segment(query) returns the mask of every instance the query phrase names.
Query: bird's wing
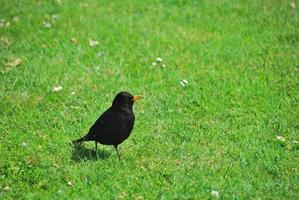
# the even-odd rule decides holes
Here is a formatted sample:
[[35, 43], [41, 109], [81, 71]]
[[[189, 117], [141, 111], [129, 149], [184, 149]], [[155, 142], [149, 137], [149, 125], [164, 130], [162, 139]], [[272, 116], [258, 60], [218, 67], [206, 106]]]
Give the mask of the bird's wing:
[[116, 128], [118, 128], [114, 125], [117, 123], [118, 119], [118, 114], [111, 108], [110, 108], [104, 112], [93, 125], [90, 129], [88, 134], [87, 135], [88, 138], [90, 139], [94, 139], [94, 137], [104, 134], [110, 134], [114, 132], [116, 132]]

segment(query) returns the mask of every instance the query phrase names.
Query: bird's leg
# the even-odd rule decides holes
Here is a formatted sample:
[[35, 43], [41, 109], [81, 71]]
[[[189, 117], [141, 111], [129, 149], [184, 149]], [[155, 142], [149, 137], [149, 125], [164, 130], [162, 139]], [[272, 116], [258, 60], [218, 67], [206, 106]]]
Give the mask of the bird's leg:
[[97, 141], [95, 141], [95, 148], [96, 154], [98, 157], [97, 145]]
[[119, 160], [121, 160], [121, 158], [117, 148], [119, 146], [115, 145], [114, 146], [117, 152]]

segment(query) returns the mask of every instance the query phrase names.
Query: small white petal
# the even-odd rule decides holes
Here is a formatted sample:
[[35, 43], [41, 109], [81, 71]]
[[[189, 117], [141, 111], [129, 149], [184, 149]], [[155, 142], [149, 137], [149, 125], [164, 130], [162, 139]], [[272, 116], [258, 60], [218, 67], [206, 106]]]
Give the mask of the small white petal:
[[75, 95], [77, 93], [73, 91], [72, 93], [71, 91], [71, 95]]
[[185, 83], [182, 81], [180, 81], [180, 84], [184, 87], [185, 87]]
[[54, 19], [58, 19], [59, 17], [59, 15], [57, 14], [53, 14], [52, 17]]
[[180, 81], [180, 83], [183, 87], [187, 86], [188, 82], [188, 81], [184, 79]]
[[73, 185], [71, 181], [68, 181], [67, 184], [68, 186], [72, 186]]
[[91, 39], [89, 39], [89, 44], [91, 47], [96, 46], [100, 43], [99, 42], [95, 40]]
[[43, 24], [45, 28], [51, 28], [53, 26], [48, 22], [44, 21]]
[[162, 62], [162, 58], [159, 57], [155, 60], [158, 62]]
[[184, 79], [181, 81], [184, 82], [186, 84], [188, 84], [188, 81]]
[[282, 136], [277, 136], [276, 139], [282, 142], [285, 142], [287, 140]]
[[95, 70], [98, 71], [100, 70], [100, 66], [95, 66]]
[[213, 190], [212, 189], [211, 194], [212, 196], [216, 198], [219, 198], [220, 194], [219, 195], [219, 191]]
[[9, 191], [10, 189], [10, 187], [8, 186], [6, 186], [2, 189], [5, 191]]
[[14, 18], [13, 16], [13, 21], [16, 22], [17, 22], [21, 19], [17, 16], [15, 16]]
[[152, 65], [155, 66], [156, 66], [156, 62], [153, 62]]
[[55, 86], [53, 89], [53, 91], [57, 92], [58, 91], [62, 90], [62, 86]]
[[162, 64], [162, 67], [165, 68], [167, 66], [164, 64]]
[[22, 148], [23, 147], [26, 147], [28, 145], [26, 144], [28, 143], [25, 142], [21, 143]]
[[295, 2], [291, 2], [290, 5], [294, 10], [296, 7], [296, 6]]

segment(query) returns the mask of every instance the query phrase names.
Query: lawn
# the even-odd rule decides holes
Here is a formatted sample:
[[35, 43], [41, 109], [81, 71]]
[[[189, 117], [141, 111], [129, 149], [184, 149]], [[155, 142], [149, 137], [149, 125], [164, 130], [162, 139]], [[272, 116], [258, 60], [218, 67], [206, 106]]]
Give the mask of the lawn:
[[[107, 1], [101, 0], [0, 0], [0, 199], [213, 199], [299, 199], [299, 1], [285, 0], [193, 0], [140, 1], [136, 0]], [[110, 106], [115, 95], [121, 91], [127, 91], [145, 97], [134, 105], [136, 120], [132, 135], [118, 147], [123, 161], [119, 160], [113, 146], [98, 145], [98, 153], [94, 149], [94, 142], [75, 148], [69, 142], [84, 135], [101, 113]]]

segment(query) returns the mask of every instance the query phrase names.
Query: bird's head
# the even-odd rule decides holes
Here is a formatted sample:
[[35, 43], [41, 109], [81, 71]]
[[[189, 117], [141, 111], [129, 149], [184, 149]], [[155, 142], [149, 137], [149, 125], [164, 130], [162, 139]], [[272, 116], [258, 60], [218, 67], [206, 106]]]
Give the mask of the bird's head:
[[113, 107], [123, 109], [132, 109], [134, 102], [142, 98], [142, 97], [138, 95], [134, 96], [127, 92], [121, 92], [117, 94], [113, 101], [112, 106]]

